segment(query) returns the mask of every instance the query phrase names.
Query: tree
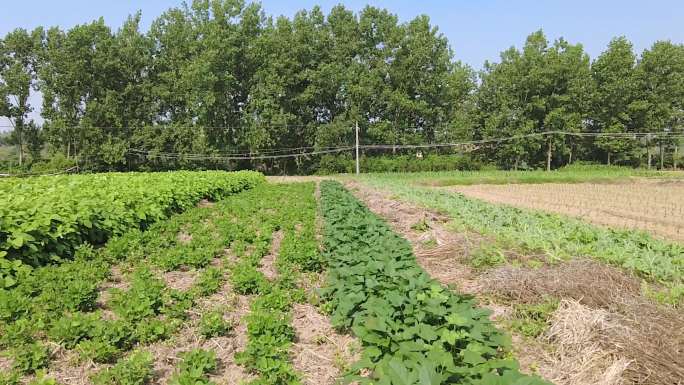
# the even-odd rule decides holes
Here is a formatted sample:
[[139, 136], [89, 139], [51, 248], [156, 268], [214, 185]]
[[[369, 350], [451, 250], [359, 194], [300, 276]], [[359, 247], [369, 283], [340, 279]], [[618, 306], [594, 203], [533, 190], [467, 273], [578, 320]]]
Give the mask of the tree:
[[[633, 51], [631, 43], [624, 37], [617, 37], [610, 42], [607, 49], [592, 64], [592, 76], [595, 86], [592, 98], [592, 108], [590, 120], [592, 128], [596, 132], [608, 134], [623, 134], [642, 130], [638, 116], [642, 106], [641, 94], [636, 76], [636, 56]], [[595, 141], [595, 146], [606, 154], [606, 161], [610, 165], [616, 156], [618, 160], [633, 157], [640, 143], [634, 138], [618, 138], [606, 136], [600, 137]]]
[[530, 35], [521, 52], [512, 47], [501, 54], [501, 62], [496, 64], [486, 63], [484, 71], [480, 74], [481, 84], [476, 97], [477, 139], [504, 139], [484, 149], [483, 154], [497, 160], [500, 165], [516, 169], [523, 164], [534, 166], [545, 163], [547, 170], [551, 169], [553, 160], [557, 164], [561, 163], [561, 155], [572, 153], [564, 135], [550, 134], [554, 131], [573, 132], [581, 131], [587, 105], [586, 99], [590, 91], [589, 60], [581, 45], [573, 45], [562, 39], [557, 40], [551, 47], [541, 30]]
[[[642, 109], [644, 126], [645, 130], [653, 134], [657, 138], [660, 149], [660, 167], [663, 168], [665, 152], [670, 148], [676, 149], [680, 143], [665, 135], [684, 132], [684, 46], [674, 44], [668, 41], [658, 41], [649, 49], [644, 51], [637, 68], [637, 75], [640, 87], [644, 95], [645, 102]], [[650, 140], [648, 144], [649, 168], [651, 165], [651, 145]]]
[[24, 131], [29, 123], [28, 114], [33, 110], [28, 101], [31, 91], [35, 84], [37, 68], [37, 52], [39, 45], [41, 29], [36, 29], [31, 35], [25, 29], [16, 29], [6, 35], [0, 43], [0, 96], [3, 100], [0, 104], [3, 115], [8, 117], [12, 123], [14, 139], [17, 146], [17, 150], [20, 166], [24, 160]]

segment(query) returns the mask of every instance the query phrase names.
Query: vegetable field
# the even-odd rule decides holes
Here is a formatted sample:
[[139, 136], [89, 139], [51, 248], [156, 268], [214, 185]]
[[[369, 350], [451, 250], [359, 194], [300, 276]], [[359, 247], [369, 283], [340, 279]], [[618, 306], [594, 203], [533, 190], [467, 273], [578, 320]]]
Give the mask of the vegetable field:
[[[268, 183], [260, 173], [183, 172], [179, 173], [87, 175], [8, 180], [0, 187], [6, 192], [1, 235], [3, 285], [0, 289], [0, 384], [124, 385], [175, 384], [332, 385], [338, 383], [397, 385], [479, 384], [573, 384], [574, 378], [618, 368], [621, 383], [663, 383], [653, 374], [640, 378], [638, 374], [660, 369], [663, 378], [672, 378], [681, 369], [671, 356], [677, 355], [680, 336], [666, 334], [680, 329], [681, 247], [630, 233], [604, 230], [557, 216], [494, 205], [442, 190], [368, 178], [364, 184], [323, 180]], [[559, 335], [568, 335], [556, 325], [585, 325], [581, 317], [572, 322], [560, 317], [569, 312], [576, 316], [597, 303], [608, 304], [607, 330], [632, 332], [609, 336], [601, 335], [596, 340], [615, 340], [615, 348], [600, 346], [602, 356], [581, 351], [595, 364], [582, 368], [577, 355], [560, 356]], [[571, 271], [568, 266], [606, 276], [606, 287], [579, 288], [590, 274]], [[658, 344], [658, 352], [644, 352], [645, 362], [628, 347], [650, 348], [646, 337]], [[627, 309], [641, 308], [641, 319], [627, 321]], [[453, 225], [446, 226], [445, 214], [452, 216]], [[381, 189], [390, 190], [391, 198], [382, 196]], [[30, 199], [40, 190], [46, 196]]]

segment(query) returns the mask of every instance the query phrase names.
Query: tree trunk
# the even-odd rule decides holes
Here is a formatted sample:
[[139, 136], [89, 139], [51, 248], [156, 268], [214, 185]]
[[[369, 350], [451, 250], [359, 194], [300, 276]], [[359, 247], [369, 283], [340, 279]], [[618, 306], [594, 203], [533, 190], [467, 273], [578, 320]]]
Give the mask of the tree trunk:
[[650, 170], [652, 167], [652, 156], [650, 144], [649, 144], [647, 148], [648, 158], [648, 169]]
[[660, 155], [660, 168], [661, 170], [664, 169], [664, 147], [662, 142], [661, 141], [659, 145]]
[[518, 171], [519, 163], [519, 157], [516, 157], [515, 160], [514, 167], [514, 171]]
[[552, 148], [552, 142], [550, 138], [549, 138], [548, 142], [547, 157], [547, 168], [546, 166], [547, 171], [550, 171], [551, 169]]
[[673, 170], [676, 171], [677, 169], [677, 162], [679, 145], [677, 144], [676, 144], [674, 149], [673, 156]]
[[568, 165], [572, 164], [573, 158], [573, 149], [574, 148], [570, 147], [569, 157], [568, 161]]
[[67, 149], [66, 158], [68, 159], [70, 158], [71, 142], [69, 139], [67, 142], [67, 147], [66, 151]]
[[607, 165], [610, 166], [611, 166], [611, 154], [609, 151], [607, 154]]

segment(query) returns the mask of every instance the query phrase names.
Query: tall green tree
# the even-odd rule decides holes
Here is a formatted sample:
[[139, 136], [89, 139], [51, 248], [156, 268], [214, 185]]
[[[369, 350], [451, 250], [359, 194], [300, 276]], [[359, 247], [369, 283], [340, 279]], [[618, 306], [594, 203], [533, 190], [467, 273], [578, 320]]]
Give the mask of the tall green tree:
[[[644, 103], [636, 72], [636, 56], [633, 51], [632, 44], [624, 37], [617, 37], [610, 41], [607, 49], [592, 64], [592, 76], [595, 86], [592, 99], [592, 106], [590, 118], [592, 128], [595, 132], [610, 134], [623, 134], [638, 131], [642, 129], [640, 116], [644, 108]], [[606, 154], [606, 162], [610, 164], [617, 161], [633, 158], [640, 147], [639, 141], [635, 138], [600, 137], [595, 141], [596, 147]]]
[[17, 146], [17, 150], [20, 166], [24, 161], [25, 131], [29, 124], [29, 114], [33, 109], [29, 102], [31, 91], [35, 84], [38, 65], [38, 51], [40, 47], [40, 39], [41, 29], [36, 29], [32, 34], [23, 29], [15, 29], [4, 37], [0, 42], [0, 97], [2, 101], [0, 105], [0, 110], [12, 123], [14, 140]]
[[[645, 100], [645, 105], [643, 109], [644, 125], [645, 130], [654, 134], [658, 138], [656, 143], [659, 147], [660, 159], [660, 168], [664, 167], [665, 152], [679, 148], [679, 142], [665, 136], [674, 133], [684, 134], [684, 46], [667, 41], [658, 41], [649, 49], [644, 51], [637, 68], [637, 75]], [[653, 143], [649, 140], [648, 147], [648, 163], [651, 167], [651, 147]]]
[[503, 167], [537, 166], [543, 164], [549, 169], [554, 165], [562, 164], [564, 155], [570, 160], [572, 152], [572, 142], [568, 143], [565, 135], [544, 134], [552, 131], [575, 132], [583, 130], [583, 120], [587, 107], [587, 98], [591, 91], [589, 65], [589, 59], [581, 45], [573, 45], [562, 39], [556, 41], [551, 46], [542, 31], [537, 31], [528, 37], [522, 51], [512, 48], [502, 53], [500, 63], [486, 63], [484, 71], [480, 74], [481, 84], [476, 97], [476, 139], [502, 140], [483, 149], [484, 156], [495, 160]]

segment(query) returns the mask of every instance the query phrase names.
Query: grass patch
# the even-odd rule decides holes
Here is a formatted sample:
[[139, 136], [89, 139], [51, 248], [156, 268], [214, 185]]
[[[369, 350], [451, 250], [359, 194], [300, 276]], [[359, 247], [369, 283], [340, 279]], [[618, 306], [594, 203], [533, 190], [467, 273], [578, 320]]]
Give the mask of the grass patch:
[[542, 334], [547, 328], [551, 317], [553, 313], [558, 307], [559, 301], [554, 298], [546, 298], [543, 302], [535, 304], [514, 304], [514, 309], [510, 325], [511, 329], [527, 337], [535, 338]]

